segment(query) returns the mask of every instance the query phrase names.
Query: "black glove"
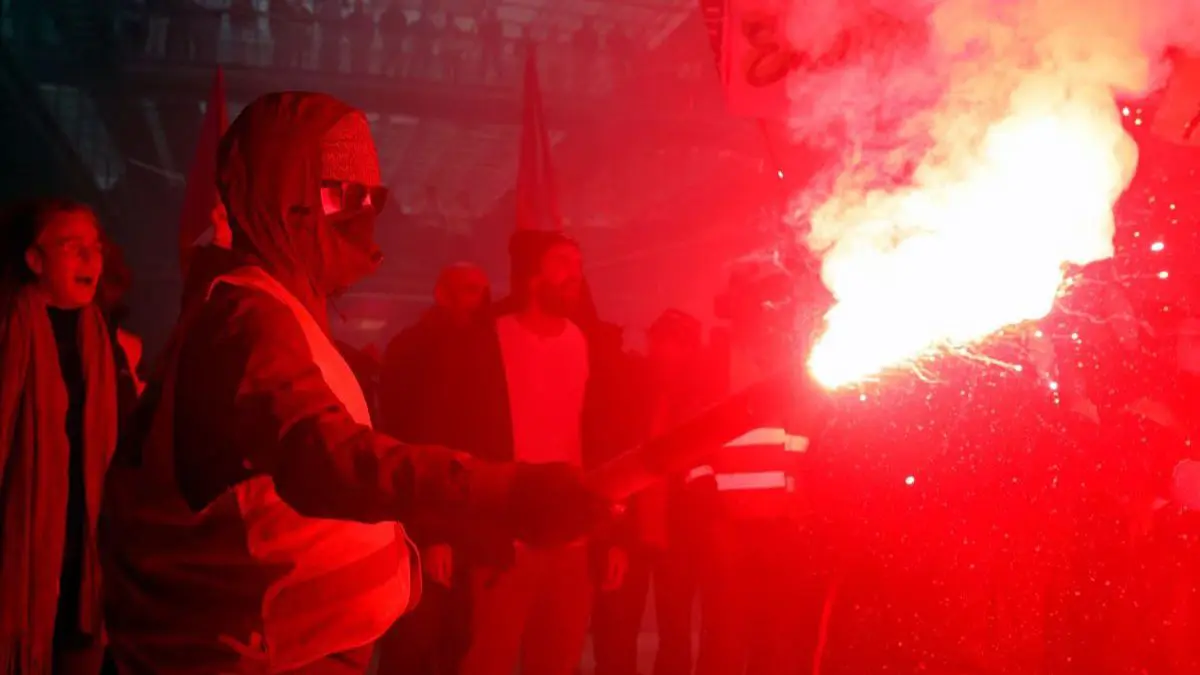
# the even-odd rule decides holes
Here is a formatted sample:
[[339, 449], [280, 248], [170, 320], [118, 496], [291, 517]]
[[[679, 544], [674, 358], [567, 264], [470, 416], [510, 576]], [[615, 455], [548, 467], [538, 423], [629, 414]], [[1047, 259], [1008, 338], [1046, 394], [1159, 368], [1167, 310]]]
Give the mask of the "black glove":
[[570, 543], [589, 533], [613, 515], [614, 507], [609, 501], [592, 490], [585, 482], [583, 473], [579, 469], [564, 463], [518, 464], [512, 483], [509, 500], [508, 521], [515, 538], [532, 546], [546, 547]]

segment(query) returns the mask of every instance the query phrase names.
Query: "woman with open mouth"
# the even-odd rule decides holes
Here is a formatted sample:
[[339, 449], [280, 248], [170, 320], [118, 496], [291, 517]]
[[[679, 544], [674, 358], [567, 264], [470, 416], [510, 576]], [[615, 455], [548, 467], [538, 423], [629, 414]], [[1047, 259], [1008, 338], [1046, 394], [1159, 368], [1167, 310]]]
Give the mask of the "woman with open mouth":
[[98, 674], [104, 655], [100, 574], [95, 535], [105, 472], [115, 447], [117, 432], [116, 375], [110, 338], [100, 309], [94, 302], [103, 267], [104, 248], [96, 216], [87, 206], [63, 199], [27, 201], [8, 210], [0, 234], [4, 259], [0, 261], [0, 599], [0, 669], [21, 674], [58, 673]]

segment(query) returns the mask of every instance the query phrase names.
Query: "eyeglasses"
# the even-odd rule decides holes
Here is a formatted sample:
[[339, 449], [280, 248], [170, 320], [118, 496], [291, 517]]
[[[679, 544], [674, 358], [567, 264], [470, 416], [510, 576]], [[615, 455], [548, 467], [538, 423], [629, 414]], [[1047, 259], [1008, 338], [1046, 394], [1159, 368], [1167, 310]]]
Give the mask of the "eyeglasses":
[[107, 251], [107, 246], [102, 242], [98, 242], [86, 243], [78, 239], [69, 239], [58, 241], [51, 244], [50, 248], [56, 249], [73, 258], [96, 257], [103, 257]]
[[367, 186], [360, 183], [331, 181], [321, 181], [322, 200], [337, 207], [335, 212], [356, 211], [369, 207], [379, 214], [387, 202], [389, 194], [388, 188], [381, 186]]

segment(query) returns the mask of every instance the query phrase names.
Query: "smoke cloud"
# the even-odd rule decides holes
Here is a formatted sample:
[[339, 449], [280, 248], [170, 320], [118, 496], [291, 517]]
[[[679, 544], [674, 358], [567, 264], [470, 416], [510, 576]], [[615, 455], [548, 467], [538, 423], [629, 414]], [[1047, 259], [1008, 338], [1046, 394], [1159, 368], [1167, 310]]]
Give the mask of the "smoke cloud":
[[1113, 96], [1145, 94], [1165, 82], [1168, 46], [1194, 47], [1200, 35], [1200, 3], [1175, 0], [794, 0], [788, 20], [788, 39], [799, 51], [835, 64], [792, 74], [788, 82], [791, 128], [798, 140], [837, 150], [840, 161], [795, 199], [794, 214], [809, 248], [822, 257], [822, 278], [838, 302], [827, 318], [827, 330], [809, 362], [816, 376], [831, 386], [858, 380], [946, 345], [971, 344], [1008, 325], [1045, 316], [1055, 299], [1065, 262], [1081, 264], [1112, 256], [1112, 205], [1128, 184], [1136, 164], [1136, 147], [1124, 131]]

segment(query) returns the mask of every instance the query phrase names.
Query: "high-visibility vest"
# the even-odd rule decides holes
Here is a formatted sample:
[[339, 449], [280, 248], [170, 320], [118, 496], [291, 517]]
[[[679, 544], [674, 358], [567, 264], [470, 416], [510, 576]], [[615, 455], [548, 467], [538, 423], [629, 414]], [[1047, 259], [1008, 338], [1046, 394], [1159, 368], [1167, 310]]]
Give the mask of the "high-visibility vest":
[[[173, 447], [174, 371], [172, 364], [139, 467], [115, 468], [109, 478], [106, 511], [116, 550], [105, 581], [110, 641], [121, 672], [197, 675], [219, 672], [277, 673], [292, 670], [331, 655], [375, 642], [403, 612], [420, 584], [403, 530], [395, 523], [368, 524], [300, 516], [279, 497], [269, 476], [258, 476], [233, 487], [199, 513], [193, 513], [180, 495], [174, 473]], [[215, 280], [208, 293], [222, 282], [266, 293], [291, 310], [328, 385], [359, 424], [370, 425], [368, 406], [353, 373], [319, 325], [290, 292], [259, 268], [245, 268]]]
[[[688, 477], [691, 481], [707, 474], [713, 477], [716, 483], [718, 516], [742, 519], [785, 517], [792, 513], [797, 493], [796, 467], [799, 456], [808, 448], [808, 440], [803, 437], [789, 435], [783, 427], [767, 427], [752, 430], [728, 443], [714, 456], [709, 464], [693, 470]], [[748, 344], [734, 344], [730, 345], [730, 387], [736, 391], [752, 385], [765, 375]]]
[[718, 515], [739, 519], [760, 519], [786, 517], [793, 513], [798, 491], [796, 469], [799, 455], [807, 450], [808, 440], [801, 436], [788, 435], [783, 428], [760, 428], [752, 431], [726, 444], [710, 463], [693, 469], [686, 478], [690, 482], [711, 476], [715, 483], [717, 493]]

